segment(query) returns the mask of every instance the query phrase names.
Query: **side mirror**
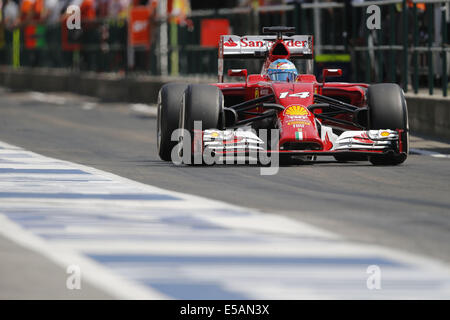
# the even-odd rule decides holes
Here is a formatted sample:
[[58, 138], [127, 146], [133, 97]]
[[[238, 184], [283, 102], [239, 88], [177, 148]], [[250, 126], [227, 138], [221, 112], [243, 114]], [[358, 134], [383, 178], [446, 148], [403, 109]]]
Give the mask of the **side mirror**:
[[247, 69], [229, 69], [228, 72], [228, 76], [235, 77], [245, 77], [246, 80], [247, 78]]
[[325, 83], [326, 77], [337, 77], [342, 76], [342, 69], [323, 69], [322, 76], [322, 83]]

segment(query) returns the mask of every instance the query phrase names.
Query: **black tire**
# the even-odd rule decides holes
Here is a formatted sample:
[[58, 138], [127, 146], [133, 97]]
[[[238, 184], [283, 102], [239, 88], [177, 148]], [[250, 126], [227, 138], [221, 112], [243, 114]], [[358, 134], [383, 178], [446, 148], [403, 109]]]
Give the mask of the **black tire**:
[[387, 154], [370, 156], [369, 161], [375, 165], [398, 165], [404, 162], [407, 158], [409, 147], [409, 130], [407, 104], [401, 87], [396, 84], [386, 83], [371, 85], [368, 89], [369, 128], [370, 130], [383, 129], [392, 129], [390, 130], [400, 129], [404, 130], [402, 137], [403, 152], [391, 152]]
[[157, 144], [159, 157], [165, 161], [171, 161], [171, 152], [173, 148], [177, 143], [177, 141], [171, 141], [171, 136], [173, 131], [179, 128], [179, 116], [182, 105], [182, 98], [184, 92], [188, 86], [187, 84], [177, 83], [164, 84], [160, 90], [158, 96], [158, 105], [157, 128]]
[[[223, 94], [219, 88], [215, 86], [202, 84], [197, 84], [193, 85], [189, 85], [184, 93], [183, 102], [179, 117], [180, 123], [179, 127], [188, 131], [190, 135], [190, 140], [188, 143], [192, 144], [194, 136], [194, 121], [202, 121], [202, 130], [211, 129], [223, 129], [224, 124], [223, 123], [224, 119], [223, 112], [224, 99]], [[183, 143], [187, 142], [183, 136]], [[191, 162], [193, 165], [193, 157], [191, 157]]]

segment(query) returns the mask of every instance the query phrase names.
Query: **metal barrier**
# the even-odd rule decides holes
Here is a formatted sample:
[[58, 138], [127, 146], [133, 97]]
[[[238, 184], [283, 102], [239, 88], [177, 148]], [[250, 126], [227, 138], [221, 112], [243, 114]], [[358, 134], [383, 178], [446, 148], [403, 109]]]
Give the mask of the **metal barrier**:
[[88, 27], [79, 32], [69, 32], [67, 36], [69, 43], [64, 43], [63, 39], [61, 24], [50, 24], [37, 26], [43, 30], [41, 34], [36, 33], [28, 34], [27, 27], [33, 27], [33, 25], [27, 26], [20, 29], [8, 30], [3, 30], [6, 44], [1, 50], [0, 63], [4, 65], [35, 67], [71, 68], [75, 70], [81, 70], [101, 72], [108, 71], [118, 71], [126, 69], [126, 61], [127, 25], [126, 20], [108, 20], [104, 19], [91, 22]]
[[[435, 94], [437, 84], [442, 88], [442, 95], [447, 96], [449, 67], [448, 60], [450, 48], [448, 38], [450, 0], [385, 0], [356, 3], [346, 2], [318, 2], [287, 5], [192, 11], [187, 18], [193, 23], [185, 25], [176, 24], [161, 8], [160, 20], [154, 22], [153, 42], [150, 48], [140, 48], [130, 51], [127, 41], [128, 24], [126, 19], [118, 20], [105, 19], [91, 22], [88, 29], [72, 36], [79, 46], [65, 49], [61, 42], [61, 25], [45, 25], [45, 40], [38, 48], [25, 49], [26, 36], [24, 29], [11, 31], [4, 30], [4, 45], [0, 49], [0, 63], [5, 65], [20, 66], [60, 67], [101, 72], [113, 72], [180, 75], [197, 75], [214, 76], [217, 71], [217, 48], [213, 46], [202, 46], [201, 41], [202, 23], [207, 19], [226, 19], [230, 26], [230, 33], [239, 35], [250, 34], [259, 34], [263, 26], [274, 25], [296, 26], [298, 34], [315, 34], [315, 73], [320, 76], [320, 69], [326, 67], [340, 67], [344, 69], [344, 80], [355, 82], [396, 82], [401, 84], [406, 93], [411, 87], [416, 94], [420, 88], [427, 88], [430, 94]], [[365, 23], [370, 15], [366, 9], [371, 5], [379, 6], [382, 18], [381, 29], [368, 30]], [[260, 72], [260, 61], [226, 61], [225, 69], [245, 67], [251, 72]], [[425, 11], [418, 7], [418, 3], [425, 4]], [[134, 55], [134, 64], [130, 64], [130, 54]]]
[[[448, 42], [448, 34], [447, 21], [449, 21], [449, 0], [422, 0], [420, 2], [426, 4], [426, 10], [422, 13], [424, 22], [423, 28], [427, 31], [428, 39], [419, 39], [419, 14], [417, 6], [419, 1], [414, 0], [413, 13], [413, 46], [409, 47], [409, 52], [412, 53], [413, 67], [413, 84], [414, 92], [417, 93], [419, 88], [419, 78], [422, 73], [419, 66], [420, 58], [425, 58], [427, 63], [425, 66], [428, 70], [428, 87], [430, 95], [434, 94], [435, 74], [439, 74], [442, 85], [443, 96], [447, 96], [448, 90], [448, 74], [449, 72], [447, 62], [450, 50], [450, 46]], [[447, 11], [441, 10], [442, 4], [447, 4]], [[437, 64], [441, 66], [435, 69], [434, 66]], [[442, 27], [435, 29], [436, 24]], [[435, 59], [438, 53], [440, 59]], [[440, 36], [440, 41], [436, 38]]]
[[[401, 83], [405, 93], [408, 88], [408, 63], [407, 50], [408, 46], [407, 37], [407, 24], [404, 14], [406, 6], [406, 1], [402, 0], [390, 0], [388, 1], [376, 1], [357, 3], [352, 6], [352, 17], [354, 21], [352, 24], [352, 35], [353, 45], [351, 49], [354, 61], [363, 61], [362, 64], [353, 63], [354, 69], [354, 73], [358, 79], [367, 82], [396, 82]], [[374, 4], [380, 7], [382, 20], [380, 29], [369, 30], [365, 24], [368, 18], [367, 7]], [[363, 17], [358, 23], [354, 20], [358, 17]], [[401, 12], [399, 12], [399, 4]]]

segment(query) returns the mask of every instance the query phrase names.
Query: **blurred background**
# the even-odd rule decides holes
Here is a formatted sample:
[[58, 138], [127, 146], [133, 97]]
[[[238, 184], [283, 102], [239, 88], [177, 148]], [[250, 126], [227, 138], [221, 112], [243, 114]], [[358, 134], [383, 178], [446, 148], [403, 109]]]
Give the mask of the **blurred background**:
[[[223, 34], [260, 34], [263, 26], [285, 25], [297, 27], [297, 34], [313, 34], [315, 38], [315, 72], [319, 79], [323, 67], [343, 68], [344, 76], [336, 81], [368, 82], [395, 82], [401, 84], [404, 90], [416, 92], [425, 90], [429, 93], [447, 96], [450, 49], [448, 38], [450, 26], [450, 0], [430, 0], [426, 1], [402, 0], [371, 1], [357, 0], [340, 1], [262, 0], [15, 0], [0, 0], [1, 11], [0, 22], [0, 64], [16, 68], [24, 67], [41, 68], [62, 68], [78, 72], [118, 73], [127, 76], [143, 74], [148, 75], [214, 77], [217, 73], [217, 48], [219, 36]], [[79, 5], [81, 16], [81, 29], [68, 30], [65, 23], [69, 17], [65, 10], [71, 5]], [[381, 10], [381, 29], [369, 30], [366, 26], [366, 21], [373, 13], [367, 13], [367, 6], [377, 4]], [[247, 67], [250, 72], [259, 72], [260, 61], [227, 61], [225, 68]]]

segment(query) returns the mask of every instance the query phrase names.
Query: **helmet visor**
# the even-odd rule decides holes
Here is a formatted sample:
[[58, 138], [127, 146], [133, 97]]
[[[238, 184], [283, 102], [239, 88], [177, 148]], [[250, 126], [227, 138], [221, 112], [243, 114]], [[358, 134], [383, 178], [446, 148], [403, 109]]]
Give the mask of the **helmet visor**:
[[293, 82], [295, 81], [297, 76], [296, 73], [292, 72], [281, 72], [277, 71], [279, 72], [270, 73], [268, 74], [269, 78], [273, 81]]

